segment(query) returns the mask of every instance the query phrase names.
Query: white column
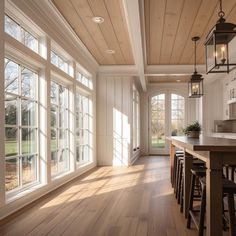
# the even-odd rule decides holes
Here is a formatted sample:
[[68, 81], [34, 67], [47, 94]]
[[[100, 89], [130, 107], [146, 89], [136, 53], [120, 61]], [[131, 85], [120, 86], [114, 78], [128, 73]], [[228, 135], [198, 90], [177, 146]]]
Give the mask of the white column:
[[4, 1], [1, 1], [0, 4], [0, 79], [0, 112], [0, 131], [1, 129], [0, 136], [0, 207], [5, 204], [5, 149], [4, 145], [5, 133], [4, 125], [5, 123], [5, 116], [4, 109], [5, 111], [4, 104], [4, 54], [4, 8]]

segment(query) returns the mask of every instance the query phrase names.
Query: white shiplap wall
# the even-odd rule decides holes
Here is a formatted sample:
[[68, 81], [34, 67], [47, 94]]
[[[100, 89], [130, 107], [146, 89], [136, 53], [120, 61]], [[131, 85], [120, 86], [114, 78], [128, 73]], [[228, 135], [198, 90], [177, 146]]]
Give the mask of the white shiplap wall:
[[98, 78], [97, 97], [97, 157], [98, 165], [128, 166], [131, 162], [132, 152], [132, 136], [131, 138], [132, 130], [132, 91], [133, 77], [107, 77], [101, 76]]

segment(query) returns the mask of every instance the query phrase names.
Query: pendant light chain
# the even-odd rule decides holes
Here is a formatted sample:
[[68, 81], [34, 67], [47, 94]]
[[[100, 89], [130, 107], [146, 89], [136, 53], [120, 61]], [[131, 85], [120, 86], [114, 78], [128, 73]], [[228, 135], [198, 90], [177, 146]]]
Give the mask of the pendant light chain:
[[197, 73], [196, 66], [196, 40], [195, 43], [195, 60], [194, 65], [195, 73]]
[[222, 0], [219, 0], [220, 4], [220, 10], [218, 14], [219, 17], [222, 18], [225, 16], [225, 13], [222, 8]]

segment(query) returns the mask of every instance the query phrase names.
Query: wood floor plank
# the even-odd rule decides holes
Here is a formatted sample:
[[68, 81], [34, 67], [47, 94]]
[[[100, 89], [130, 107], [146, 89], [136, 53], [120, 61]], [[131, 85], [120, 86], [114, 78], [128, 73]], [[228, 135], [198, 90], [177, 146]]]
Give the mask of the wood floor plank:
[[169, 157], [141, 157], [133, 166], [126, 168], [100, 167], [68, 184], [62, 188], [52, 193], [34, 205], [31, 209], [27, 209], [10, 221], [0, 227], [0, 235], [19, 236], [31, 235], [66, 236], [80, 235], [87, 236], [150, 236], [154, 235], [179, 236], [196, 236], [198, 232], [194, 228], [190, 230], [186, 230], [186, 222], [179, 210], [179, 206], [174, 197], [169, 178]]

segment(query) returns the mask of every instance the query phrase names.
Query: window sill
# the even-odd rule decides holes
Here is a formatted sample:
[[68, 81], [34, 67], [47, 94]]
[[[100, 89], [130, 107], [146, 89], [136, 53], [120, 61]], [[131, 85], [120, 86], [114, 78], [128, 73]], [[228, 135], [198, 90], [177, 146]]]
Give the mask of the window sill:
[[88, 161], [90, 162], [80, 163], [82, 164], [77, 164], [77, 167], [76, 165], [77, 169], [79, 169], [85, 167], [89, 165], [93, 164], [93, 161]]
[[38, 189], [43, 187], [44, 186], [46, 185], [38, 182], [37, 181], [34, 185], [30, 185], [30, 186], [26, 188], [21, 190], [20, 192], [20, 190], [17, 192], [6, 193], [6, 203], [8, 204], [25, 196], [28, 195], [28, 194], [33, 192]]

